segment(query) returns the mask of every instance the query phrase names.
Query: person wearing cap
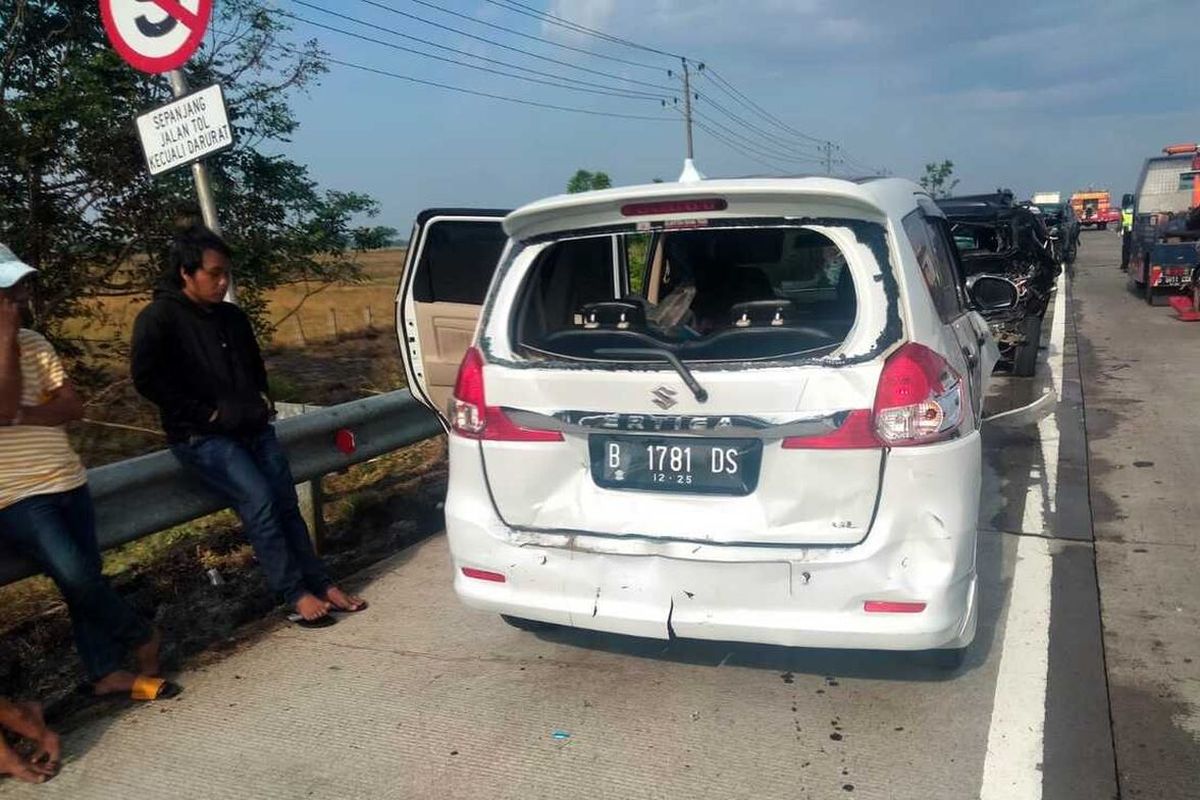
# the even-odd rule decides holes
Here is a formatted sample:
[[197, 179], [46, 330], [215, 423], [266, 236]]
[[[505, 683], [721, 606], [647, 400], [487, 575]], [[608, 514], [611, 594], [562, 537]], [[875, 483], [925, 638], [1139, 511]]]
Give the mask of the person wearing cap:
[[[135, 700], [155, 700], [178, 693], [178, 687], [158, 677], [160, 636], [110, 585], [103, 573], [86, 470], [70, 444], [64, 425], [83, 416], [83, 407], [54, 348], [38, 333], [20, 326], [36, 270], [21, 262], [8, 248], [0, 244], [0, 542], [35, 561], [59, 586], [69, 609], [77, 649], [90, 681], [89, 691], [97, 695], [127, 694]], [[138, 672], [126, 671], [123, 663], [128, 652], [133, 652]]]
[[235, 304], [224, 302], [231, 271], [231, 250], [221, 238], [203, 225], [192, 225], [175, 236], [168, 253], [168, 271], [155, 290], [154, 299], [136, 318], [131, 346], [131, 375], [138, 392], [158, 406], [171, 450], [189, 473], [226, 499], [236, 511], [271, 588], [294, 610], [289, 619], [303, 628], [323, 627], [337, 623], [331, 612], [363, 611], [368, 603], [336, 587], [315, 552], [300, 510], [289, 463], [270, 423], [273, 415], [264, 362], [249, 319]]

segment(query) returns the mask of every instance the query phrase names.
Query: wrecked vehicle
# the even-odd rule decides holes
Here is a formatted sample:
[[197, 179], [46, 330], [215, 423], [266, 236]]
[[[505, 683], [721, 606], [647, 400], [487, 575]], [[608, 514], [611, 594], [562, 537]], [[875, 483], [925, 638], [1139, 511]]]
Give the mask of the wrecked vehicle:
[[1018, 290], [1019, 300], [1015, 307], [990, 310], [984, 314], [1000, 348], [1002, 360], [1010, 365], [1013, 375], [1028, 377], [1034, 375], [1043, 319], [1061, 266], [1056, 248], [1042, 219], [1028, 209], [1014, 205], [1011, 192], [938, 199], [937, 203], [948, 219], [968, 282], [980, 275], [1000, 276], [1012, 281]]
[[1072, 264], [1076, 260], [1078, 245], [1081, 233], [1081, 225], [1070, 204], [1054, 202], [1039, 202], [1035, 201], [1022, 206], [1029, 208], [1034, 214], [1039, 212], [1049, 235], [1055, 260], [1065, 264]]
[[[945, 217], [918, 185], [895, 178], [853, 182], [826, 178], [707, 180], [688, 180], [554, 197], [509, 213], [443, 209], [424, 212], [416, 222], [397, 302], [397, 332], [413, 395], [439, 413], [449, 433], [450, 480], [445, 511], [457, 595], [471, 607], [497, 612], [516, 627], [562, 625], [647, 637], [682, 637], [801, 646], [934, 651], [936, 660], [957, 664], [975, 634], [977, 613], [976, 535], [981, 476], [980, 424], [986, 383], [999, 353], [965, 289]], [[996, 309], [1017, 303], [1016, 290], [1003, 279], [982, 278], [976, 289]]]

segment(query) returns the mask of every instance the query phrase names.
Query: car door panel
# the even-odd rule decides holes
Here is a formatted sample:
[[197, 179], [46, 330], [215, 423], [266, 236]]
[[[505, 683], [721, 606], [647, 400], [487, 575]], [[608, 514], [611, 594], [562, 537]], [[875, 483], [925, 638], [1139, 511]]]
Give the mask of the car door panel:
[[414, 397], [437, 413], [445, 426], [446, 409], [462, 358], [473, 339], [483, 302], [507, 241], [500, 224], [507, 211], [491, 209], [434, 209], [421, 212], [414, 225], [396, 302], [396, 330], [406, 377]]

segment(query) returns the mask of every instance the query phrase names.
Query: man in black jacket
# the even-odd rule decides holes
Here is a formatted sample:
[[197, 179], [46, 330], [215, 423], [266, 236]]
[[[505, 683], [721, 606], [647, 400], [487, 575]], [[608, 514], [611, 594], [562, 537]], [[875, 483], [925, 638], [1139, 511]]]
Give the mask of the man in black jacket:
[[320, 558], [315, 554], [299, 507], [290, 468], [270, 422], [274, 409], [268, 394], [266, 371], [249, 319], [234, 304], [222, 302], [230, 281], [231, 253], [224, 241], [206, 227], [195, 225], [177, 235], [169, 251], [169, 272], [156, 289], [152, 303], [140, 313], [135, 323], [132, 345], [132, 377], [138, 391], [158, 406], [171, 449], [183, 466], [227, 499], [238, 514], [271, 587], [295, 608], [294, 621], [305, 627], [333, 625], [332, 611], [360, 611], [367, 603], [334, 586]]

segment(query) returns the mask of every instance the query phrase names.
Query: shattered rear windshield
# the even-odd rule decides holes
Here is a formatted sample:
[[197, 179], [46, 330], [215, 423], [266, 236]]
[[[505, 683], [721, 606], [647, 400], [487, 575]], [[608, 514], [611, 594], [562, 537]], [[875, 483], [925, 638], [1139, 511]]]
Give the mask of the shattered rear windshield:
[[819, 357], [839, 348], [853, 327], [859, 310], [858, 292], [845, 254], [830, 237], [816, 229], [796, 226], [689, 229], [570, 238], [553, 241], [539, 253], [527, 275], [515, 309], [515, 343], [521, 356], [604, 361], [660, 361], [665, 351], [685, 362], [776, 360]]

